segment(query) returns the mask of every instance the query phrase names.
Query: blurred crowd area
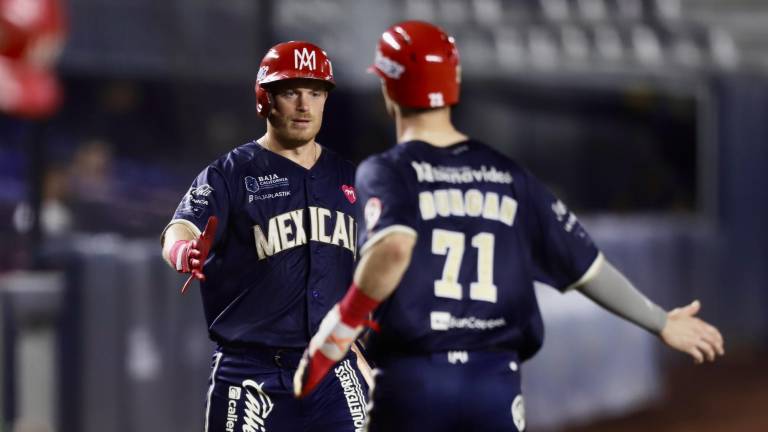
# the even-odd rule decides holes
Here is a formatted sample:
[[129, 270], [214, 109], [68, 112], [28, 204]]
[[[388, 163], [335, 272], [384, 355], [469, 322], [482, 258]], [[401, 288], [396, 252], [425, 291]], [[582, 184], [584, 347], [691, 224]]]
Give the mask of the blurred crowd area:
[[[30, 120], [0, 115], [0, 277], [41, 265], [41, 251], [50, 251], [41, 266], [64, 272], [62, 311], [56, 320], [55, 384], [31, 374], [50, 389], [61, 431], [180, 429], [197, 426], [199, 409], [209, 351], [198, 298], [176, 296], [179, 279], [160, 261], [157, 238], [196, 174], [215, 158], [265, 133], [265, 122], [256, 115], [253, 86], [259, 62], [269, 46], [290, 39], [305, 39], [323, 46], [333, 62], [337, 85], [328, 100], [319, 142], [355, 162], [395, 144], [394, 129], [381, 101], [379, 80], [365, 71], [381, 31], [401, 19], [423, 19], [435, 22], [455, 36], [461, 55], [463, 76], [461, 101], [452, 114], [459, 128], [521, 162], [576, 211], [608, 257], [644, 291], [666, 308], [700, 297], [706, 318], [722, 329], [729, 347], [748, 353], [731, 363], [761, 369], [768, 340], [768, 267], [768, 169], [768, 3], [761, 0], [388, 0], [183, 0], [67, 0], [65, 4], [70, 31], [56, 70], [65, 96], [61, 107], [50, 119]], [[680, 366], [680, 358], [663, 354], [651, 337], [570, 296], [540, 296], [548, 329], [548, 345], [530, 369], [531, 422], [542, 430], [557, 430], [664, 401], [661, 391], [666, 378], [658, 364]], [[2, 309], [6, 328], [0, 398], [2, 419], [9, 423], [33, 398], [14, 397], [7, 326], [14, 309]], [[688, 423], [671, 413], [646, 422], [606, 423], [605, 430], [632, 430], [630, 424], [656, 428], [671, 418], [681, 431]], [[701, 393], [708, 369], [668, 385]], [[615, 360], [597, 375], [592, 365], [608, 358]], [[40, 205], [40, 233], [35, 232], [33, 212]], [[725, 366], [718, 382], [727, 384], [732, 370]], [[185, 388], [183, 399], [171, 390]]]

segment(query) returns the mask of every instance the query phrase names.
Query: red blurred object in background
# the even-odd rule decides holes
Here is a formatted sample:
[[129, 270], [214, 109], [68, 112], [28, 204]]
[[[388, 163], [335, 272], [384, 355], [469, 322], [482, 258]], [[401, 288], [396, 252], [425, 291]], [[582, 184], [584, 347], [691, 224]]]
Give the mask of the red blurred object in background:
[[44, 118], [54, 113], [61, 100], [61, 91], [53, 70], [54, 64], [61, 51], [66, 31], [61, 0], [0, 0], [0, 110], [9, 114], [30, 118]]
[[51, 70], [26, 64], [22, 62], [0, 57], [0, 111], [26, 118], [40, 118], [50, 116], [59, 105], [61, 98], [61, 93], [55, 76]]

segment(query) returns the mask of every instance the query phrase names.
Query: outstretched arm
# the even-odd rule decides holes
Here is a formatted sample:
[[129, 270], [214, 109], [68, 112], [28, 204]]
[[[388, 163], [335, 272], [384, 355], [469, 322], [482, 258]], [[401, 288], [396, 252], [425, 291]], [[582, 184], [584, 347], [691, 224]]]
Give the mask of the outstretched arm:
[[171, 250], [178, 241], [188, 241], [197, 239], [201, 233], [196, 233], [191, 227], [186, 224], [176, 222], [169, 225], [164, 232], [161, 240], [162, 244], [162, 256], [166, 262], [174, 269], [178, 268], [175, 257], [171, 258]]
[[395, 232], [386, 236], [375, 244], [370, 247], [362, 257], [355, 271], [354, 282], [362, 293], [380, 302], [390, 296], [394, 291], [410, 263], [412, 251], [416, 240], [415, 236], [405, 233]]
[[180, 273], [192, 273], [181, 289], [181, 294], [185, 293], [193, 279], [204, 280], [203, 267], [212, 246], [215, 236], [218, 223], [217, 217], [210, 216], [202, 233], [198, 234], [194, 225], [181, 223], [173, 223], [167, 227], [162, 236], [162, 254], [165, 261]]
[[714, 361], [717, 355], [724, 355], [723, 339], [717, 328], [694, 316], [700, 311], [700, 303], [696, 301], [684, 307], [675, 309], [668, 313], [652, 302], [636, 289], [626, 277], [607, 261], [603, 261], [596, 274], [577, 289], [589, 298], [613, 313], [641, 327], [658, 336], [668, 346], [692, 356], [697, 364], [705, 360]]

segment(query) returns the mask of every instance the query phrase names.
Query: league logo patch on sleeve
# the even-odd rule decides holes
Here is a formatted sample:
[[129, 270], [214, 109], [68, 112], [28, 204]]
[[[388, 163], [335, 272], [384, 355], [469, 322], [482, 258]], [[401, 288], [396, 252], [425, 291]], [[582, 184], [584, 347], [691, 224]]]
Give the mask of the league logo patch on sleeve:
[[382, 210], [382, 204], [380, 199], [376, 197], [371, 197], [367, 202], [364, 209], [364, 215], [366, 223], [367, 230], [373, 230], [373, 229], [379, 220]]
[[551, 205], [552, 212], [553, 210], [559, 223], [565, 221], [564, 227], [565, 231], [570, 233], [577, 221], [576, 215], [569, 211], [568, 209], [562, 201], [559, 200]]
[[210, 203], [206, 198], [209, 197], [214, 190], [209, 184], [204, 184], [199, 186], [190, 188], [188, 192], [184, 197], [179, 207], [179, 211], [183, 213], [192, 214], [194, 217], [199, 218]]
[[200, 197], [206, 197], [210, 195], [210, 193], [214, 191], [214, 190], [211, 186], [207, 184], [203, 184], [195, 188], [195, 187], [191, 188], [189, 192], [190, 195]]

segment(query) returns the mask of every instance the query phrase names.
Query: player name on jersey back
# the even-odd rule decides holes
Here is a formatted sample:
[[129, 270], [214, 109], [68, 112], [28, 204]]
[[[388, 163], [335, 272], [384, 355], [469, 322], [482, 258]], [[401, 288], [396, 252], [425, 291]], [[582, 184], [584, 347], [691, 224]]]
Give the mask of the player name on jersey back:
[[[419, 193], [419, 209], [422, 220], [430, 220], [440, 217], [479, 217], [489, 220], [498, 221], [509, 226], [513, 225], [517, 210], [517, 201], [512, 197], [489, 191], [484, 192], [475, 188], [464, 191], [456, 188], [423, 191]], [[501, 171], [492, 166], [481, 165], [479, 168], [470, 166], [436, 166], [426, 162], [411, 161], [410, 165], [416, 173], [417, 181], [431, 183], [438, 182], [456, 184], [475, 184], [482, 183], [511, 184], [513, 180], [512, 174], [507, 171]]]
[[466, 191], [458, 189], [440, 189], [432, 191], [424, 191], [419, 193], [419, 209], [422, 220], [430, 220], [439, 217], [480, 217], [487, 220], [498, 221], [509, 226], [513, 225], [517, 211], [518, 203], [514, 198], [489, 191], [485, 192], [473, 188]]
[[[340, 211], [333, 211], [320, 207], [308, 206], [310, 227], [309, 238], [304, 226], [305, 218], [304, 214], [305, 209], [292, 210], [273, 217], [268, 220], [266, 233], [260, 225], [254, 225], [253, 229], [258, 256], [261, 260], [283, 251], [306, 244], [308, 240], [343, 247], [356, 255], [357, 226], [354, 218]], [[332, 226], [332, 230], [327, 229]]]

